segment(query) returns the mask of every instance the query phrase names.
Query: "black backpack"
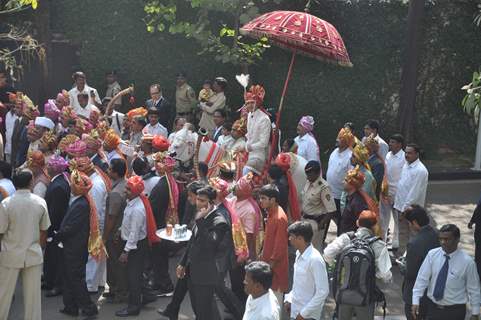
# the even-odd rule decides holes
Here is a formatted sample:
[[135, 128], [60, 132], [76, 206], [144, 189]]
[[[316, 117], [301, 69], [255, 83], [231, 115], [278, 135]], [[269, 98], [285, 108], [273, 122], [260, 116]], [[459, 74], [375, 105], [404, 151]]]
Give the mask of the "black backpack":
[[374, 302], [383, 302], [385, 311], [385, 298], [383, 292], [376, 287], [375, 264], [375, 256], [371, 246], [375, 242], [381, 239], [375, 236], [363, 239], [355, 237], [355, 232], [349, 232], [347, 233], [351, 240], [351, 244], [345, 247], [342, 252], [338, 255], [334, 272], [333, 283], [333, 291], [337, 306], [341, 304], [356, 306], [366, 306]]

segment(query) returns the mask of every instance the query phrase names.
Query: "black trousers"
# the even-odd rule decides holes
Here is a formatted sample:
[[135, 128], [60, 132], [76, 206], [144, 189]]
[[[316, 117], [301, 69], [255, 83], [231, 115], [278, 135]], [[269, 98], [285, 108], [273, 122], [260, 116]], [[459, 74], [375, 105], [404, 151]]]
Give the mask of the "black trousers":
[[184, 298], [188, 292], [188, 280], [186, 275], [184, 278], [180, 279], [177, 280], [174, 290], [173, 296], [171, 302], [167, 305], [166, 309], [177, 315], [179, 311]]
[[227, 309], [233, 315], [236, 320], [241, 320], [243, 316], [245, 303], [244, 306], [231, 289], [227, 288], [225, 284], [225, 272], [219, 275], [218, 283], [215, 287], [215, 293]]
[[199, 285], [193, 284], [190, 279], [188, 288], [192, 306], [194, 312], [197, 320], [206, 320], [221, 319], [217, 308], [215, 304], [214, 293], [217, 285]]
[[475, 229], [474, 237], [475, 243], [475, 262], [477, 266], [478, 275], [481, 277], [481, 226], [478, 227], [476, 224]]
[[465, 319], [466, 311], [466, 305], [460, 305], [456, 307], [440, 308], [433, 302], [429, 299], [427, 299], [427, 313], [426, 320], [448, 320], [461, 319]]
[[51, 289], [56, 288], [62, 288], [63, 261], [63, 255], [62, 248], [58, 247], [58, 243], [54, 242], [48, 242], [45, 247], [44, 262], [44, 278], [46, 286]]
[[165, 290], [169, 290], [173, 287], [173, 283], [170, 276], [169, 271], [169, 254], [177, 248], [176, 244], [170, 241], [162, 241], [156, 244], [152, 248], [152, 262], [154, 282], [156, 286], [160, 286], [161, 289]]
[[148, 244], [146, 239], [137, 242], [137, 249], [129, 251], [128, 255], [127, 268], [127, 286], [129, 294], [128, 299], [128, 307], [132, 309], [140, 309], [141, 305], [142, 289], [142, 275], [145, 257]]
[[245, 266], [244, 264], [240, 265], [236, 265], [230, 272], [230, 277], [232, 290], [241, 303], [244, 307], [247, 299], [247, 295], [245, 292], [244, 288]]
[[119, 262], [118, 259], [123, 250], [122, 241], [115, 241], [109, 240], [106, 244], [107, 254], [108, 252], [107, 265], [107, 282], [109, 286], [110, 293], [121, 296], [127, 296], [127, 270], [126, 265]]
[[91, 300], [87, 289], [86, 280], [86, 264], [88, 259], [88, 255], [87, 251], [83, 252], [72, 252], [67, 248], [64, 247], [64, 269], [62, 274], [63, 276], [63, 302], [66, 309], [72, 311], [77, 311], [81, 309], [87, 313], [96, 312], [96, 307]]

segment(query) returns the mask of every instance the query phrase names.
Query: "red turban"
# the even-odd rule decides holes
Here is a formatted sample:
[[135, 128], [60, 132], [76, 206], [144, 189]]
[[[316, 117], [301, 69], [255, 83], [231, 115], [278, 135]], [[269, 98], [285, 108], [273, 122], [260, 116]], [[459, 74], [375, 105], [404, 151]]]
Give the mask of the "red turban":
[[152, 146], [155, 150], [163, 152], [163, 151], [167, 151], [170, 145], [169, 141], [163, 136], [159, 135], [155, 135], [152, 140]]
[[246, 92], [244, 96], [245, 102], [254, 101], [255, 101], [256, 106], [260, 107], [261, 106], [262, 106], [265, 94], [265, 91], [263, 87], [259, 85], [254, 85], [250, 87], [249, 91]]
[[279, 166], [285, 173], [288, 181], [289, 189], [289, 202], [290, 212], [292, 219], [296, 221], [301, 219], [301, 215], [298, 198], [296, 185], [294, 182], [291, 171], [290, 172], [291, 158], [292, 154], [288, 153], [280, 153], [275, 160], [275, 164]]
[[209, 178], [209, 182], [212, 187], [217, 190], [217, 194], [220, 198], [225, 199], [230, 192], [229, 187], [229, 183], [224, 180], [217, 177], [215, 177], [210, 179]]
[[253, 187], [252, 180], [252, 173], [249, 173], [238, 180], [235, 187], [235, 195], [238, 197], [242, 198], [246, 198], [252, 196]]
[[140, 195], [144, 190], [144, 182], [141, 176], [132, 176], [132, 177], [128, 179], [127, 184], [132, 194], [136, 196]]

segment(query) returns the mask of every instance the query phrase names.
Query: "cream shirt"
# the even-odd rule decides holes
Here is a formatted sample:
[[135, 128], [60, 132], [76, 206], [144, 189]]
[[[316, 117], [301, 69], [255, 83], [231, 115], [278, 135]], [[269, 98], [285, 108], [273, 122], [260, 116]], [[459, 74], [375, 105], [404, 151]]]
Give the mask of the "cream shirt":
[[46, 231], [51, 225], [45, 200], [31, 193], [29, 190], [22, 189], [16, 191], [14, 195], [3, 200], [0, 205], [0, 234], [4, 234], [1, 241], [0, 262], [1, 266], [9, 268], [24, 268], [38, 265], [43, 263], [43, 258], [42, 249], [39, 242], [40, 238], [40, 231]]

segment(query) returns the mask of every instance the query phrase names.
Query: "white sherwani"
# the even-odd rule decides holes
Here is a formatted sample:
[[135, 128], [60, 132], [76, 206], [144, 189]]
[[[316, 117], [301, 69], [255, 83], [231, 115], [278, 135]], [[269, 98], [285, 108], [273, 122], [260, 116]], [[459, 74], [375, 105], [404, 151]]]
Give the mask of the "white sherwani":
[[249, 112], [247, 120], [246, 149], [249, 153], [248, 161], [244, 169], [244, 174], [249, 171], [253, 171], [258, 174], [261, 174], [265, 164], [268, 155], [269, 145], [269, 141], [271, 130], [271, 124], [270, 119], [267, 114], [258, 109], [253, 112]]
[[[101, 176], [96, 172], [90, 176], [92, 183], [92, 189], [89, 191], [96, 208], [100, 232], [102, 233], [104, 227], [105, 215], [107, 192], [106, 186]], [[86, 282], [88, 290], [92, 292], [97, 291], [99, 286], [104, 286], [106, 281], [106, 260], [97, 261], [93, 259], [93, 257], [89, 255], [88, 261], [86, 267]]]

